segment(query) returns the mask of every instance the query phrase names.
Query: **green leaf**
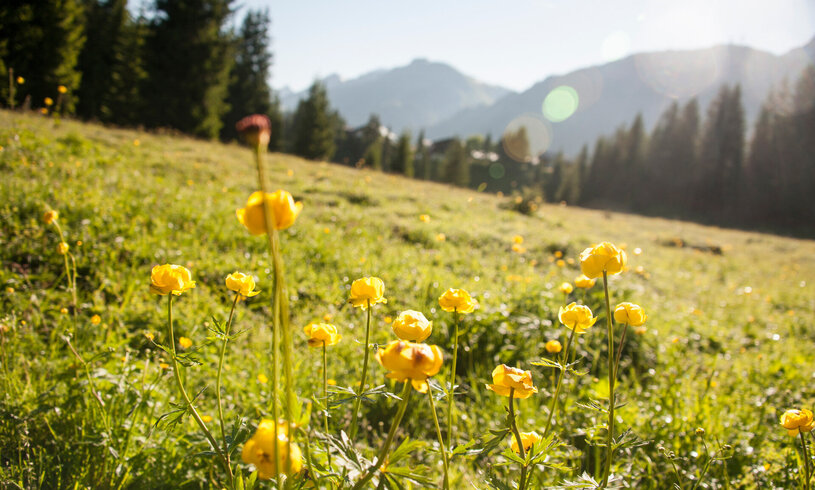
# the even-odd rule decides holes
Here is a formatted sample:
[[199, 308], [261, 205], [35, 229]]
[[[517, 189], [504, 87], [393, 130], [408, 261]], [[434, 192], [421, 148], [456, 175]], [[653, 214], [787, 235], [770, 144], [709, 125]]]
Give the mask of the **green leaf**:
[[396, 450], [393, 451], [388, 459], [389, 466], [405, 458], [414, 450], [424, 447], [426, 443], [422, 441], [412, 440], [411, 442], [410, 437], [406, 437]]

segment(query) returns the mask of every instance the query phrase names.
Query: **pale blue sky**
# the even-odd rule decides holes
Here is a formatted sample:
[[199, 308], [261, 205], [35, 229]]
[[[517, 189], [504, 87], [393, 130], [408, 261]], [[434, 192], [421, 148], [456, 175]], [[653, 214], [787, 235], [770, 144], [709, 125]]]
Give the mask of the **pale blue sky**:
[[346, 80], [378, 68], [389, 68], [404, 65], [416, 58], [445, 62], [476, 79], [521, 91], [548, 76], [612, 60], [633, 52], [697, 48], [726, 43], [742, 44], [779, 54], [803, 45], [815, 36], [815, 0], [515, 0], [497, 1], [475, 0], [416, 0], [399, 2], [384, 0], [305, 0], [299, 1], [241, 0], [243, 8], [268, 8], [272, 18], [272, 48], [275, 57], [271, 82], [276, 89], [285, 86], [298, 90], [305, 88], [316, 78], [336, 73]]

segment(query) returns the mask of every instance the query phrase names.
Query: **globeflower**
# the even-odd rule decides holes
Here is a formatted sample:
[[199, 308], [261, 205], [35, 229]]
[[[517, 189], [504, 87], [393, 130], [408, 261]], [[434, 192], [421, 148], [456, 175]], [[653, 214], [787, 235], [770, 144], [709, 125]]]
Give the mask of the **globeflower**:
[[791, 409], [784, 412], [781, 417], [780, 420], [781, 425], [788, 431], [788, 435], [793, 437], [798, 435], [801, 432], [810, 432], [815, 426], [815, 421], [813, 421], [813, 412], [807, 409]]
[[[244, 445], [241, 455], [244, 462], [254, 465], [258, 472], [258, 477], [262, 479], [268, 479], [278, 476], [281, 468], [284, 474], [291, 475], [299, 472], [302, 468], [302, 453], [297, 446], [288, 444], [288, 434], [284, 423], [279, 423], [277, 433], [275, 437], [275, 425], [272, 420], [262, 419], [255, 433]], [[288, 458], [290, 464], [289, 468], [284, 467]], [[275, 445], [277, 450], [277, 459], [275, 462]], [[292, 452], [287, 455], [289, 446]]]
[[432, 331], [432, 321], [428, 321], [426, 317], [420, 312], [412, 310], [407, 310], [400, 313], [396, 319], [392, 324], [392, 328], [394, 332], [399, 339], [415, 342], [422, 342], [428, 338]]
[[59, 85], [57, 89], [58, 93], [62, 94], [66, 94], [67, 92], [67, 87], [66, 87], [63, 85]]
[[251, 297], [260, 293], [254, 290], [255, 286], [254, 278], [250, 275], [239, 272], [235, 272], [228, 275], [225, 280], [226, 287], [244, 297]]
[[562, 344], [556, 339], [547, 341], [545, 345], [545, 349], [548, 353], [555, 354], [559, 353], [562, 349]]
[[[303, 208], [302, 202], [295, 202], [291, 194], [283, 190], [279, 190], [273, 193], [266, 193], [265, 198], [266, 203], [271, 213], [271, 219], [273, 227], [278, 230], [282, 230], [292, 226]], [[239, 222], [245, 226], [252, 235], [260, 235], [266, 233], [266, 227], [262, 192], [258, 191], [252, 193], [248, 199], [246, 207], [237, 210], [236, 214]]]
[[581, 268], [582, 273], [589, 278], [596, 278], [602, 276], [604, 271], [609, 275], [619, 274], [625, 268], [627, 260], [627, 256], [625, 252], [609, 242], [603, 242], [598, 245], [586, 249], [580, 254]]
[[337, 333], [337, 329], [335, 325], [324, 323], [310, 323], [303, 328], [305, 333], [308, 337], [308, 343], [309, 347], [314, 347], [329, 346], [337, 344], [342, 337], [341, 335]]
[[439, 297], [439, 305], [444, 311], [462, 313], [469, 313], [473, 312], [477, 304], [466, 290], [460, 289], [454, 289], [450, 288]]
[[254, 114], [243, 118], [236, 123], [236, 129], [250, 145], [264, 147], [268, 145], [271, 134], [271, 123], [267, 116], [259, 114]]
[[493, 384], [486, 385], [487, 389], [491, 390], [501, 396], [509, 396], [512, 389], [514, 389], [513, 398], [525, 399], [533, 394], [538, 392], [532, 381], [531, 372], [511, 367], [501, 364], [495, 368], [492, 374]]
[[45, 97], [44, 99], [44, 103], [46, 106], [50, 106], [53, 105], [53, 99], [49, 97]]
[[25, 81], [24, 77], [20, 76], [18, 76], [16, 80], [17, 84], [20, 85], [24, 84], [25, 82]]
[[[524, 450], [524, 451], [528, 451], [533, 445], [541, 441], [541, 436], [534, 431], [530, 432], [521, 432], [520, 435]], [[511, 448], [514, 453], [519, 453], [518, 444], [516, 438], [513, 437], [511, 440]]]
[[563, 282], [559, 287], [559, 291], [564, 294], [566, 295], [570, 294], [573, 290], [574, 289], [572, 285], [568, 282]]
[[151, 274], [151, 283], [150, 288], [151, 292], [160, 295], [166, 295], [171, 294], [176, 295], [180, 295], [184, 292], [195, 287], [195, 281], [191, 281], [191, 273], [187, 268], [178, 265], [165, 264], [153, 267]]
[[64, 255], [68, 253], [69, 249], [69, 245], [66, 242], [62, 241], [57, 245], [57, 250], [60, 255]]
[[617, 306], [614, 311], [614, 320], [618, 323], [622, 323], [627, 324], [633, 327], [638, 327], [643, 325], [646, 321], [647, 317], [642, 308], [634, 303], [624, 302]]
[[46, 224], [51, 224], [58, 220], [59, 214], [57, 211], [53, 210], [48, 210], [50, 211], [45, 212], [43, 216], [43, 222]]
[[596, 282], [596, 279], [590, 278], [585, 275], [581, 274], [581, 275], [574, 279], [574, 285], [579, 288], [588, 289], [594, 286]]
[[351, 286], [349, 301], [353, 307], [367, 309], [369, 304], [372, 305], [379, 303], [386, 303], [387, 301], [384, 297], [384, 283], [379, 277], [364, 277], [354, 281]]
[[590, 307], [572, 302], [568, 305], [559, 309], [558, 318], [568, 329], [573, 330], [578, 334], [582, 334], [597, 321], [597, 317], [593, 317]]
[[442, 366], [443, 358], [441, 350], [438, 346], [404, 341], [392, 341], [383, 349], [378, 350], [376, 358], [380, 365], [389, 371], [386, 377], [402, 382], [409, 379], [414, 389], [422, 393], [426, 393], [428, 389], [427, 378], [437, 374]]

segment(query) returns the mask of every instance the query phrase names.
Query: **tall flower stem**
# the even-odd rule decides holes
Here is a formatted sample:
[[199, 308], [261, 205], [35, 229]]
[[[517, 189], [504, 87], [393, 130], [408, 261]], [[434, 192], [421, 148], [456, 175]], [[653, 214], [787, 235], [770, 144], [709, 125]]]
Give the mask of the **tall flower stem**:
[[409, 401], [412, 390], [411, 385], [411, 381], [408, 379], [404, 382], [404, 386], [400, 397], [402, 401], [390, 430], [379, 454], [377, 458], [372, 465], [368, 469], [365, 474], [354, 486], [351, 490], [356, 490], [362, 488], [371, 480], [378, 469], [387, 464], [387, 459], [394, 437], [404, 415]]
[[449, 466], [448, 457], [439, 424], [432, 391], [432, 387], [428, 381], [428, 387], [427, 391], [434, 422], [440, 446], [440, 451], [442, 455], [444, 472], [443, 487], [444, 490], [449, 489]]
[[614, 374], [615, 384], [617, 378], [621, 356], [622, 351], [625, 339], [627, 330], [630, 324], [625, 323], [621, 336], [620, 342], [616, 353], [614, 370]]
[[178, 389], [194, 419], [201, 429], [207, 439], [222, 461], [227, 472], [229, 484], [229, 488], [234, 488], [234, 476], [226, 455], [218, 444], [193, 405], [191, 400], [183, 384], [180, 374], [175, 344], [173, 325], [173, 294], [168, 294], [168, 325], [169, 343], [171, 350], [174, 376], [177, 384]]
[[459, 314], [456, 308], [454, 310], [454, 325], [453, 348], [453, 354], [448, 392], [447, 423], [448, 434], [447, 447], [452, 449], [454, 438], [454, 431], [453, 416], [455, 384], [456, 376], [457, 357], [459, 330]]
[[370, 330], [372, 313], [370, 299], [366, 300], [367, 308], [367, 317], [365, 338], [363, 364], [360, 385], [357, 391], [357, 397], [354, 403], [350, 432], [350, 436], [352, 440], [356, 437], [358, 428], [357, 425], [359, 412], [361, 401], [361, 395], [364, 391], [367, 373], [367, 369], [369, 360], [369, 350]]
[[557, 407], [559, 395], [564, 377], [565, 377], [566, 367], [570, 354], [570, 350], [575, 333], [577, 329], [577, 321], [575, 324], [568, 339], [566, 347], [560, 361], [561, 365], [555, 392], [544, 432], [543, 438], [546, 438], [551, 428], [552, 419]]
[[608, 484], [613, 454], [614, 415], [615, 403], [615, 378], [616, 374], [614, 366], [614, 335], [611, 314], [608, 284], [608, 275], [605, 269], [603, 271], [603, 282], [605, 298], [608, 344], [608, 372], [609, 398], [606, 458], [604, 466], [601, 488], [605, 488]]
[[810, 474], [810, 465], [806, 442], [805, 440], [804, 433], [799, 431], [799, 434], [801, 442], [804, 462], [804, 466], [805, 490], [810, 490]]
[[[328, 438], [329, 430], [328, 410], [329, 402], [327, 387], [327, 363], [326, 342], [323, 340], [322, 351], [323, 377], [323, 389], [324, 411], [324, 428], [326, 436]], [[330, 446], [327, 441], [325, 447], [328, 465], [330, 471], [332, 470]]]
[[[525, 460], [525, 451], [520, 433], [517, 426], [514, 410], [514, 393], [515, 389], [511, 387], [509, 395], [509, 414], [510, 428], [514, 435], [517, 443], [520, 457]], [[521, 468], [521, 473], [518, 490], [524, 490], [526, 482], [527, 465], [524, 463]]]
[[216, 380], [216, 395], [218, 407], [218, 411], [221, 434], [224, 446], [224, 452], [227, 458], [229, 464], [229, 455], [228, 446], [225, 433], [225, 422], [223, 413], [221, 389], [222, 373], [226, 350], [229, 338], [229, 334], [234, 315], [235, 309], [241, 295], [237, 293], [232, 305], [226, 326], [224, 330], [224, 336], [219, 361]]

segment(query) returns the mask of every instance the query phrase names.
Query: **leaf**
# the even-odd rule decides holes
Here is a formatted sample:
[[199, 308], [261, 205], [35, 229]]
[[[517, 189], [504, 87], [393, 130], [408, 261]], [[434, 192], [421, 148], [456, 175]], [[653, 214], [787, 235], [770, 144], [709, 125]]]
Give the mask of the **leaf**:
[[424, 447], [427, 443], [415, 440], [411, 441], [409, 437], [406, 437], [396, 450], [393, 451], [387, 461], [389, 466], [392, 464], [396, 463], [409, 455], [414, 450]]
[[563, 371], [564, 366], [557, 362], [550, 359], [542, 358], [540, 361], [531, 363], [532, 365], [555, 368]]

